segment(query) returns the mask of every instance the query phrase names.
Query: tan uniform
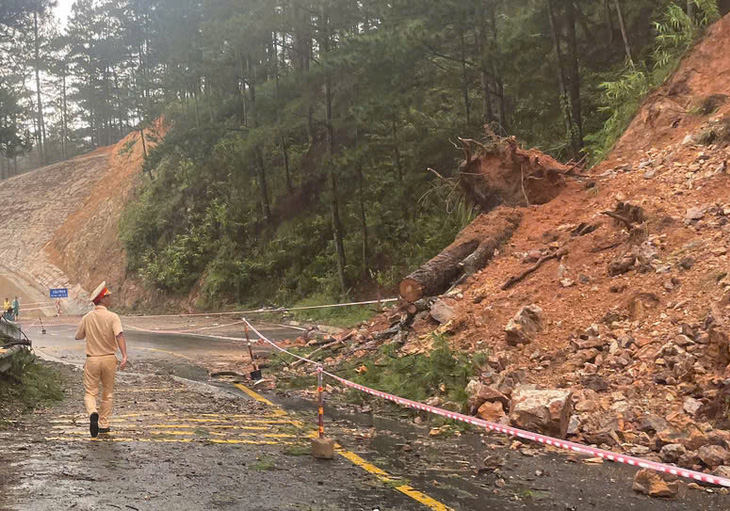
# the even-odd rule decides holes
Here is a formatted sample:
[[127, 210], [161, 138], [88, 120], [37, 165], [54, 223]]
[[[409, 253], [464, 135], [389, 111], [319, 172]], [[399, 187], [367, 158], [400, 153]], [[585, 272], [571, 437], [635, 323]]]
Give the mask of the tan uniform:
[[[84, 369], [85, 403], [87, 414], [90, 415], [95, 412], [99, 413], [99, 428], [108, 428], [112, 409], [114, 383], [117, 365], [116, 351], [118, 346], [117, 338], [123, 331], [119, 316], [109, 311], [103, 306], [96, 306], [94, 310], [83, 317], [76, 334], [76, 338], [85, 339], [87, 360]], [[100, 407], [97, 411], [97, 400], [100, 380], [102, 387], [102, 401]]]

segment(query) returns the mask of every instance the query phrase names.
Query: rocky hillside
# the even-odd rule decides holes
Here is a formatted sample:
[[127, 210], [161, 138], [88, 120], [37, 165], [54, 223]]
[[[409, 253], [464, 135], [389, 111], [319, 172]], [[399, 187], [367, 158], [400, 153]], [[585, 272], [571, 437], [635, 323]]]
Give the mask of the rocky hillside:
[[[356, 342], [371, 343], [388, 339], [403, 343], [402, 353], [423, 350], [425, 335], [435, 331], [447, 333], [454, 347], [488, 355], [479, 380], [470, 385], [472, 412], [485, 418], [563, 434], [573, 439], [693, 468], [730, 473], [730, 256], [730, 167], [730, 17], [724, 17], [689, 55], [671, 80], [650, 96], [607, 161], [586, 173], [567, 173], [561, 191], [544, 204], [515, 208], [522, 216], [519, 226], [484, 269], [467, 278], [438, 299], [404, 306], [401, 316], [385, 315], [359, 334]], [[558, 406], [539, 420], [521, 413], [521, 398], [531, 387], [546, 390], [545, 405]], [[476, 221], [490, 225], [512, 208], [503, 205]], [[564, 401], [556, 403], [551, 393], [562, 388]]]
[[[3, 221], [0, 225], [0, 274], [25, 292], [25, 301], [44, 301], [51, 287], [69, 287], [71, 298], [63, 304], [67, 312], [80, 312], [88, 307], [88, 293], [102, 280], [107, 280], [118, 290], [123, 290], [124, 304], [128, 305], [142, 294], [135, 280], [126, 275], [126, 257], [118, 237], [118, 224], [122, 209], [132, 191], [136, 179], [140, 174], [143, 150], [138, 133], [132, 133], [115, 146], [100, 149], [87, 155], [33, 171], [0, 183], [0, 202], [3, 206]], [[151, 147], [161, 134], [161, 125], [146, 132], [147, 148]]]

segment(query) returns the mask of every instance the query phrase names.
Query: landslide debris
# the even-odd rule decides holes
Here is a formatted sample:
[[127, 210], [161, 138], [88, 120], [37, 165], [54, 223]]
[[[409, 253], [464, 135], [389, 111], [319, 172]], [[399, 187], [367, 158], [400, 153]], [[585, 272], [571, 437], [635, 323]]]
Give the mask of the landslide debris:
[[[520, 223], [479, 270], [449, 286], [423, 287], [418, 300], [382, 315], [349, 335], [351, 347], [329, 361], [368, 355], [372, 347], [391, 342], [401, 355], [428, 352], [431, 334], [448, 335], [452, 347], [484, 356], [478, 380], [468, 388], [470, 413], [516, 424], [521, 420], [514, 412], [514, 391], [517, 385], [548, 392], [570, 392], [565, 416], [552, 416], [552, 430], [576, 441], [692, 469], [728, 473], [730, 445], [730, 173], [730, 138], [724, 135], [730, 116], [730, 103], [720, 99], [730, 95], [730, 15], [713, 26], [705, 40], [692, 51], [673, 78], [649, 97], [607, 161], [586, 173], [578, 173], [531, 151], [522, 151], [512, 139], [500, 149], [488, 146], [466, 152], [462, 184], [468, 196], [487, 210], [503, 205], [477, 220], [477, 225], [495, 225], [508, 209], [520, 214]], [[643, 476], [637, 480], [636, 491], [668, 497], [675, 493], [671, 485]], [[447, 321], [436, 321], [428, 311], [436, 301], [441, 311], [448, 309]], [[545, 423], [529, 422], [545, 430], [548, 418], [537, 404], [533, 408]], [[509, 406], [492, 397], [496, 393], [510, 398]], [[406, 288], [404, 298], [414, 298]]]

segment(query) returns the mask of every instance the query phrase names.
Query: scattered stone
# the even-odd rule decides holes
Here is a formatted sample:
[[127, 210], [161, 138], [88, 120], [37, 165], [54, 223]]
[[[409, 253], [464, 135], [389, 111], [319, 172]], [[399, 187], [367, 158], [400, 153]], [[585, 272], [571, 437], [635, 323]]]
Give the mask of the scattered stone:
[[507, 344], [514, 346], [531, 343], [534, 338], [543, 328], [543, 311], [538, 305], [529, 305], [521, 308], [515, 317], [510, 320], [505, 328], [506, 338]]
[[447, 323], [453, 319], [455, 315], [455, 312], [453, 308], [442, 300], [437, 300], [432, 306], [430, 312], [430, 316], [441, 325]]
[[678, 492], [678, 481], [666, 482], [658, 473], [645, 469], [641, 469], [636, 475], [634, 479], [633, 486], [634, 491], [647, 495], [654, 498], [673, 498], [677, 496]]
[[660, 453], [662, 460], [667, 463], [678, 463], [683, 456], [687, 454], [687, 451], [683, 445], [679, 444], [667, 444], [662, 447]]
[[572, 391], [560, 389], [552, 390], [538, 390], [528, 386], [519, 386], [513, 391], [510, 412], [510, 419], [515, 426], [532, 431], [537, 431], [564, 439], [566, 437], [572, 413]]
[[610, 276], [616, 276], [624, 274], [629, 272], [635, 267], [637, 260], [636, 256], [632, 254], [627, 254], [611, 262], [609, 266], [608, 272]]
[[689, 256], [685, 256], [687, 257], [682, 258], [679, 263], [680, 268], [687, 271], [692, 269], [696, 263], [695, 259]]
[[730, 479], [730, 466], [726, 466], [724, 465], [719, 467], [713, 471], [713, 475], [720, 477], [727, 478], [725, 479]]
[[690, 416], [694, 417], [702, 406], [701, 402], [689, 396], [684, 402], [683, 407], [684, 411]]
[[696, 207], [688, 210], [685, 216], [686, 222], [691, 222], [700, 220], [705, 217], [706, 212], [706, 208], [702, 207]]
[[721, 466], [730, 464], [730, 452], [724, 448], [717, 445], [705, 445], [698, 450], [698, 455], [704, 465], [713, 470]]
[[509, 407], [509, 398], [497, 390], [491, 387], [472, 380], [465, 389], [468, 396], [468, 404], [471, 410], [477, 410], [485, 403], [498, 403], [504, 408]]
[[502, 406], [499, 402], [485, 402], [479, 409], [477, 415], [478, 417], [491, 423], [508, 424], [509, 420]]

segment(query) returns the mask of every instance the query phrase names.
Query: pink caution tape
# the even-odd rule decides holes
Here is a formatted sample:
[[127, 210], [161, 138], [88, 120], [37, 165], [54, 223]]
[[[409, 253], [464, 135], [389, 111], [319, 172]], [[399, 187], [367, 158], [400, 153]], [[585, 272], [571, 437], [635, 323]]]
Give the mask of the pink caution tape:
[[325, 371], [324, 374], [338, 381], [346, 386], [407, 407], [431, 413], [477, 426], [483, 427], [489, 430], [563, 449], [612, 461], [707, 483], [726, 487], [730, 487], [730, 479], [680, 468], [674, 466], [650, 461], [639, 458], [617, 454], [612, 452], [547, 436], [493, 423], [473, 417], [441, 409], [372, 389], [355, 383]]
[[[714, 485], [722, 486], [730, 488], [730, 479], [685, 469], [670, 465], [650, 461], [635, 457], [617, 454], [612, 452], [511, 427], [489, 422], [478, 418], [438, 408], [366, 387], [353, 382], [326, 371], [321, 372], [346, 386], [415, 410], [424, 411], [507, 435], [578, 453], [624, 464]], [[303, 361], [308, 362], [320, 367], [320, 363], [294, 354], [280, 347], [268, 339], [259, 332], [244, 318], [245, 323], [264, 341], [278, 350]]]

